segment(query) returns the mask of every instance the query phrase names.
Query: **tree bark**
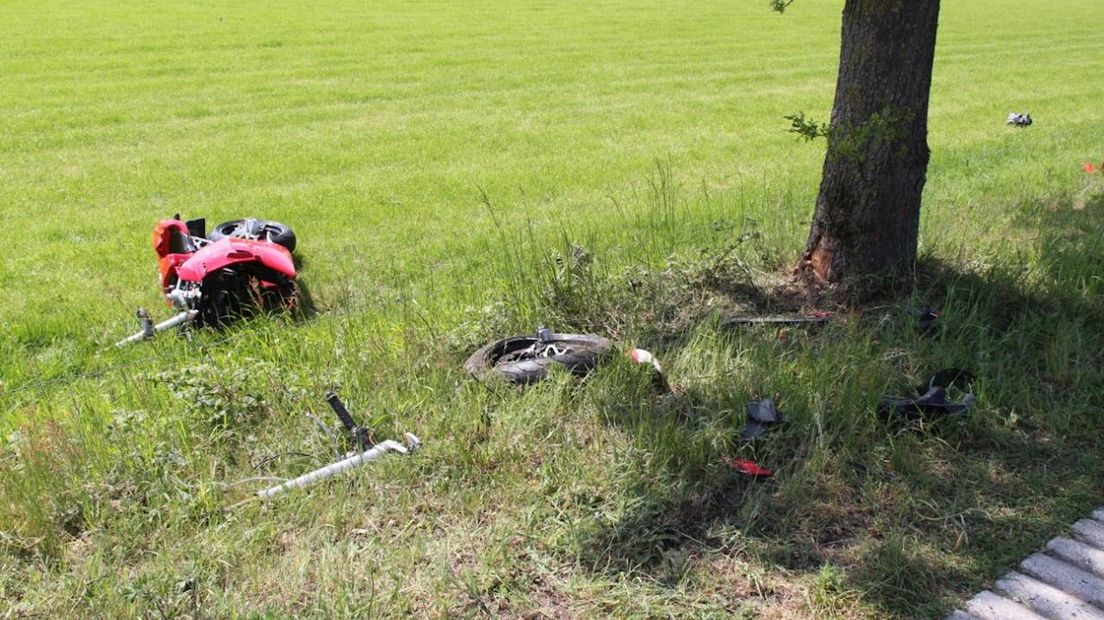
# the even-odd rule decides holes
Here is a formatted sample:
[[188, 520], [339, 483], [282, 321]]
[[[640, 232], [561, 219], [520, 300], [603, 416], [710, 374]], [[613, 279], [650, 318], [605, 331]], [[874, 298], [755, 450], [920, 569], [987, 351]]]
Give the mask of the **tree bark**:
[[927, 116], [940, 0], [845, 0], [840, 65], [821, 184], [803, 263], [820, 278], [829, 282], [911, 267], [916, 260], [921, 199], [929, 156], [927, 141]]

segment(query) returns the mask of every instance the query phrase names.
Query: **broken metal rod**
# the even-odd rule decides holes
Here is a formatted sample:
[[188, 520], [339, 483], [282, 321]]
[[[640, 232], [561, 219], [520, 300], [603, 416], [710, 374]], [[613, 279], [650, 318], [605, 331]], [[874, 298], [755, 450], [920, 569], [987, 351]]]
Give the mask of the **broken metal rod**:
[[116, 347], [121, 347], [131, 343], [147, 339], [159, 332], [191, 322], [198, 316], [198, 310], [186, 310], [179, 313], [171, 318], [152, 326], [149, 316], [143, 310], [139, 310], [138, 317], [141, 327], [140, 331], [116, 343]]
[[386, 440], [367, 450], [285, 482], [279, 485], [258, 491], [257, 495], [262, 498], [268, 498], [287, 490], [306, 486], [315, 482], [327, 479], [347, 470], [367, 462], [375, 460], [388, 452], [397, 452], [403, 455], [414, 451], [420, 446], [421, 442], [413, 433], [405, 433], [406, 447], [394, 440]]

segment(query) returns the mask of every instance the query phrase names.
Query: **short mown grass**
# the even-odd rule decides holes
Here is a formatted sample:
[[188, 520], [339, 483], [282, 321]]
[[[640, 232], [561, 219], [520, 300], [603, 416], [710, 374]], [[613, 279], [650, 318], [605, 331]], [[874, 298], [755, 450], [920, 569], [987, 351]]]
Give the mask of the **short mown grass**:
[[[841, 1], [802, 0], [780, 18], [764, 2], [352, 3], [335, 0], [309, 6], [294, 4], [45, 3], [0, 9], [0, 235], [6, 255], [0, 263], [0, 616], [90, 617], [935, 617], [945, 613], [1102, 501], [1104, 183], [1081, 173], [1080, 162], [1104, 159], [1095, 4], [1084, 1], [1009, 6], [995, 0], [944, 6], [933, 92], [929, 178], [916, 276], [862, 305], [822, 301], [835, 320], [816, 329], [722, 328], [728, 313], [792, 311], [803, 301], [778, 287], [803, 242], [824, 150], [786, 135], [785, 114], [829, 115]], [[290, 223], [300, 236], [301, 274], [317, 310], [298, 317], [264, 317], [190, 339], [170, 336], [120, 351], [109, 345], [133, 329], [134, 306], [161, 312], [148, 236], [155, 220], [176, 213], [216, 221], [254, 214]], [[607, 335], [660, 356], [676, 394], [658, 397], [647, 374], [618, 356], [582, 381], [563, 374], [523, 391], [472, 381], [459, 367], [475, 346], [541, 325]], [[413, 430], [426, 444], [416, 456], [385, 458], [336, 480], [265, 502], [248, 499], [269, 478], [288, 478], [328, 462], [334, 450], [305, 414], [334, 421], [321, 397], [335, 389], [382, 440]], [[918, 428], [886, 427], [874, 413], [883, 393], [910, 393], [936, 369], [970, 369], [978, 405], [967, 415]], [[788, 421], [752, 446], [738, 441], [746, 401], [774, 396]], [[779, 472], [766, 482], [743, 479], [724, 463], [732, 456], [757, 459]], [[937, 332], [921, 335], [909, 310], [926, 303], [946, 313]], [[1031, 112], [1037, 125], [1021, 131], [1002, 126], [1009, 111]]]

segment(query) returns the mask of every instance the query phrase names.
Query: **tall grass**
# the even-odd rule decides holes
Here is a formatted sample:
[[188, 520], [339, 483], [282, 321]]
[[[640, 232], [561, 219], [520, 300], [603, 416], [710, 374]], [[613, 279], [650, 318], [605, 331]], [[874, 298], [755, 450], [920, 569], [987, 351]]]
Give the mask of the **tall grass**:
[[[401, 323], [337, 313], [298, 323], [266, 318], [187, 341], [163, 338], [141, 352], [106, 352], [99, 372], [23, 387], [9, 397], [8, 428], [15, 431], [4, 453], [4, 543], [21, 609], [50, 608], [63, 599], [87, 613], [131, 614], [158, 608], [221, 614], [246, 609], [349, 615], [368, 613], [511, 613], [562, 605], [572, 614], [771, 609], [781, 605], [793, 613], [930, 614], [946, 607], [1098, 498], [1097, 457], [1101, 307], [1089, 266], [1104, 249], [1093, 231], [1071, 236], [1098, 215], [1064, 207], [1038, 210], [1042, 232], [1018, 267], [977, 256], [975, 268], [924, 257], [915, 293], [871, 308], [836, 308], [838, 320], [820, 330], [721, 329], [717, 318], [731, 311], [784, 311], [787, 301], [764, 298], [758, 286], [775, 265], [758, 236], [658, 257], [645, 250], [610, 261], [598, 243], [588, 247], [564, 230], [555, 238], [501, 228], [495, 267], [504, 301], [453, 326], [412, 299], [379, 303]], [[658, 398], [641, 368], [616, 360], [581, 383], [565, 375], [521, 393], [466, 380], [458, 364], [479, 341], [542, 324], [607, 333], [660, 353], [677, 396]], [[250, 503], [225, 513], [258, 485], [225, 486], [257, 476], [290, 477], [327, 461], [333, 450], [302, 414], [328, 418], [319, 394], [337, 388], [382, 439], [413, 428], [428, 441], [418, 457], [388, 460], [330, 484], [262, 506]], [[969, 415], [918, 432], [883, 426], [872, 413], [881, 394], [910, 392], [931, 372], [947, 365], [972, 369], [980, 406]], [[677, 200], [640, 228], [638, 248], [659, 247], [669, 231], [710, 230], [710, 205]], [[783, 428], [751, 446], [737, 440], [746, 400], [774, 396], [789, 417]], [[767, 484], [743, 480], [723, 463], [730, 456], [755, 458], [779, 471]], [[909, 309], [921, 303], [936, 303], [948, 316], [934, 337], [921, 336]], [[72, 598], [80, 582], [120, 578], [132, 591], [96, 590]], [[774, 585], [731, 599], [722, 585], [752, 577]], [[55, 576], [50, 586], [21, 581], [41, 569]], [[191, 579], [201, 588], [194, 598], [173, 588]], [[783, 593], [819, 592], [809, 607]], [[844, 581], [818, 585], [841, 566]], [[251, 598], [276, 587], [277, 601]], [[96, 577], [125, 567], [133, 576]], [[910, 587], [918, 580], [939, 586], [919, 591]], [[369, 548], [373, 561], [352, 570]], [[371, 583], [372, 597], [353, 595]]]

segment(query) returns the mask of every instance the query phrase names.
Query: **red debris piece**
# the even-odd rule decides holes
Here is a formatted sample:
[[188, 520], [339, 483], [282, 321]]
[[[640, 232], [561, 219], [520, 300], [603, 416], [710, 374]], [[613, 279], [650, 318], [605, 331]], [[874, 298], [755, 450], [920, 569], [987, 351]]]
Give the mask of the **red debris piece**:
[[755, 478], [765, 478], [774, 475], [774, 470], [762, 466], [752, 460], [735, 458], [730, 458], [727, 463], [739, 473]]
[[[1082, 168], [1085, 173], [1092, 174], [1096, 173], [1097, 169], [1095, 165], [1090, 162], [1086, 162], [1088, 163], [1084, 163]], [[1104, 163], [1102, 163], [1102, 167], [1104, 167]]]

